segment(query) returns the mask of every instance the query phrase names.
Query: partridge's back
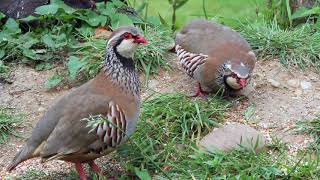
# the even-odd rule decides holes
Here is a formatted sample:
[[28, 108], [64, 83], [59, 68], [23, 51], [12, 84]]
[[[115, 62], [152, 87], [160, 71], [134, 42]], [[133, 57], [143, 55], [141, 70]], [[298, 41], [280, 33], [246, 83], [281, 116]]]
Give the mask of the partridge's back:
[[215, 22], [201, 19], [197, 19], [192, 21], [185, 26], [184, 27], [181, 32], [176, 35], [176, 43], [186, 50], [190, 52], [197, 53], [209, 54], [210, 51], [214, 51], [214, 49], [220, 49], [220, 47], [226, 44], [236, 44], [240, 45], [244, 49], [251, 50], [250, 46], [246, 40], [239, 33], [232, 29], [228, 27]]

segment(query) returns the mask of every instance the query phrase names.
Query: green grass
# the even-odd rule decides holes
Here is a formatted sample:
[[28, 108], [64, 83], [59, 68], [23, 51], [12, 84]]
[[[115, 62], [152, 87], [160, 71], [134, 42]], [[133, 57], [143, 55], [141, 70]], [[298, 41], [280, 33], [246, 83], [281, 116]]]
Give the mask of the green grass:
[[258, 22], [252, 22], [244, 24], [240, 24], [238, 29], [242, 34], [249, 42], [258, 55], [263, 58], [279, 58], [281, 63], [288, 66], [297, 66], [301, 68], [305, 68], [310, 67], [320, 70], [320, 32], [315, 30], [313, 26], [309, 24], [302, 25], [293, 29], [282, 30], [279, 26], [275, 21], [271, 22], [263, 21]]
[[[144, 35], [147, 40], [149, 44], [141, 46], [138, 48], [134, 58], [137, 70], [144, 73], [146, 77], [146, 82], [150, 75], [157, 73], [160, 68], [168, 68], [169, 66], [166, 61], [165, 55], [167, 54], [168, 50], [172, 48], [174, 44], [173, 39], [170, 31], [164, 28], [160, 27], [145, 27], [144, 31]], [[84, 80], [90, 79], [96, 75], [103, 66], [105, 56], [106, 40], [98, 39], [94, 39], [91, 37], [86, 37], [83, 35], [81, 35], [86, 42], [73, 46], [73, 52], [69, 55], [77, 57], [77, 62], [84, 62], [82, 67], [76, 70], [75, 74], [79, 74], [86, 79]], [[70, 70], [69, 73], [70, 76]]]
[[[223, 17], [223, 22], [227, 23], [232, 22], [230, 19], [240, 19], [242, 20], [251, 19], [251, 20], [256, 18], [256, 11], [262, 11], [266, 5], [264, 0], [211, 0], [205, 0], [205, 5], [207, 14], [209, 18], [216, 17]], [[184, 24], [195, 18], [204, 18], [203, 8], [202, 0], [189, 0], [187, 3], [177, 10], [177, 26], [181, 28]], [[148, 9], [148, 16], [158, 16], [159, 13], [168, 23], [171, 23], [172, 9], [168, 1], [169, 0], [145, 0], [147, 1], [139, 0], [130, 0], [130, 2], [134, 7], [138, 8], [144, 2], [149, 2]]]
[[320, 153], [320, 115], [317, 116], [317, 117], [311, 120], [304, 120], [297, 122], [296, 126], [294, 127], [294, 131], [300, 133], [302, 133], [310, 135], [315, 140], [310, 144], [310, 148], [316, 150], [319, 155]]
[[187, 158], [196, 146], [196, 144], [204, 134], [206, 134], [215, 126], [223, 120], [223, 114], [228, 105], [228, 104], [219, 98], [210, 98], [207, 102], [199, 99], [193, 100], [181, 94], [164, 94], [151, 100], [144, 102], [142, 108], [142, 112], [137, 129], [137, 131], [131, 139], [131, 144], [124, 145], [121, 149], [117, 150], [121, 156], [129, 160], [122, 163], [126, 164], [126, 167], [132, 170], [136, 167], [143, 169], [147, 167], [148, 171], [160, 173], [162, 176], [164, 172], [168, 173], [168, 170], [161, 170], [164, 168], [169, 168], [173, 171], [184, 171], [181, 169], [173, 169], [176, 162], [182, 161]]
[[36, 18], [39, 22], [40, 26], [31, 28], [29, 32], [24, 33], [19, 27], [19, 23], [10, 18], [4, 24], [0, 26], [0, 58], [1, 62], [6, 63], [11, 62], [28, 64], [39, 70], [51, 69], [58, 64], [63, 64], [65, 69], [52, 77], [46, 85], [48, 89], [64, 83], [74, 82], [78, 80], [86, 80], [95, 76], [100, 69], [104, 59], [106, 42], [105, 40], [97, 40], [93, 39], [95, 29], [99, 27], [107, 27], [111, 29], [115, 29], [122, 25], [135, 25], [145, 30], [145, 35], [149, 41], [148, 45], [144, 47], [136, 53], [137, 61], [137, 68], [148, 77], [152, 74], [156, 73], [160, 67], [168, 67], [164, 56], [168, 49], [172, 48], [173, 41], [171, 32], [160, 26], [160, 19], [144, 20], [117, 12], [118, 8], [123, 6], [122, 2], [116, 1], [106, 4], [102, 3], [97, 4], [97, 12], [89, 10], [77, 9], [73, 9], [63, 4], [61, 0], [58, 0], [49, 5], [41, 6], [35, 10], [40, 16]]
[[275, 141], [269, 146], [269, 150], [257, 154], [253, 151], [237, 150], [227, 154], [219, 152], [207, 154], [199, 150], [196, 145], [198, 140], [220, 124], [223, 120], [223, 115], [229, 104], [217, 97], [209, 98], [208, 102], [197, 99], [192, 99], [180, 94], [165, 94], [150, 100], [144, 102], [142, 106], [142, 111], [136, 132], [128, 143], [119, 148], [116, 159], [128, 170], [135, 173], [139, 173], [143, 172], [144, 176], [151, 176], [155, 179], [302, 179], [314, 179], [320, 175], [319, 159], [311, 158], [311, 155], [302, 151], [295, 157], [288, 155], [288, 150], [285, 144]]
[[36, 169], [32, 170], [29, 170], [24, 173], [23, 176], [22, 176], [16, 179], [25, 180], [41, 179], [45, 179], [47, 175], [47, 174], [41, 171], [35, 170]]
[[21, 116], [17, 115], [14, 113], [14, 109], [6, 107], [1, 107], [0, 105], [0, 144], [6, 142], [10, 134], [11, 135], [17, 135], [17, 134], [14, 129], [17, 126], [21, 123]]
[[10, 71], [9, 67], [4, 64], [3, 61], [0, 60], [0, 83], [4, 81], [7, 81], [5, 80], [9, 77]]
[[[297, 155], [288, 154], [288, 146], [275, 138], [268, 146], [268, 150], [257, 153], [253, 151], [242, 149], [238, 149], [229, 153], [216, 152], [208, 154], [198, 149], [197, 142], [215, 127], [218, 127], [223, 121], [224, 113], [229, 106], [229, 103], [219, 97], [211, 97], [207, 101], [187, 97], [181, 94], [163, 94], [143, 102], [141, 115], [138, 124], [137, 130], [127, 143], [119, 147], [113, 157], [128, 171], [136, 175], [141, 179], [208, 179], [285, 179], [317, 179], [320, 175], [320, 154], [313, 155], [310, 151], [305, 149], [299, 150]], [[48, 175], [34, 170], [23, 175], [23, 177], [45, 179], [49, 177], [61, 177], [61, 173], [53, 172]], [[78, 175], [73, 171], [67, 175], [63, 175], [64, 179], [77, 179]], [[125, 173], [121, 175], [108, 171], [108, 174], [112, 174], [121, 179], [130, 179]], [[93, 179], [105, 179], [91, 172], [89, 176]]]

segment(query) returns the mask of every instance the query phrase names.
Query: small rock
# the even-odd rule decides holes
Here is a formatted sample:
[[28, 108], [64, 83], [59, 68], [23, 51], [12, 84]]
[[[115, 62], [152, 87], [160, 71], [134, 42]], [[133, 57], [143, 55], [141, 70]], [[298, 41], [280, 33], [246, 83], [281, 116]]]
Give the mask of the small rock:
[[281, 84], [277, 81], [272, 79], [268, 79], [268, 81], [271, 85], [272, 86], [278, 88], [279, 88]]
[[45, 109], [44, 107], [39, 107], [38, 110], [38, 112], [42, 112], [46, 110]]
[[156, 89], [159, 84], [159, 81], [154, 79], [150, 80], [149, 79], [148, 86], [148, 87], [152, 89]]
[[300, 97], [302, 94], [302, 90], [301, 89], [297, 89], [296, 91], [295, 89], [294, 95], [298, 97]]
[[303, 90], [311, 89], [312, 86], [311, 82], [307, 81], [301, 81], [300, 85]]
[[299, 87], [299, 80], [295, 79], [291, 79], [287, 81], [287, 84], [291, 87], [295, 88]]
[[259, 143], [258, 144], [255, 150], [258, 152], [262, 150], [265, 146], [266, 145], [266, 141], [262, 133], [247, 125], [239, 124], [229, 124], [222, 127], [214, 130], [203, 138], [200, 142], [199, 144], [200, 148], [210, 152], [214, 152], [216, 150], [224, 151], [225, 152], [229, 152], [240, 147], [240, 144], [243, 148], [251, 150], [255, 148], [256, 143]]

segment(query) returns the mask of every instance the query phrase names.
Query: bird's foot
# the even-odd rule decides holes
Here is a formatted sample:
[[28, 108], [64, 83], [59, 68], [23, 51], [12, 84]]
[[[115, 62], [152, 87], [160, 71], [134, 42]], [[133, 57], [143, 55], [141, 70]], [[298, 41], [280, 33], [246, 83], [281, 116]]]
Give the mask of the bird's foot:
[[206, 100], [208, 99], [209, 92], [204, 91], [202, 88], [200, 83], [199, 82], [197, 86], [196, 93], [195, 94], [190, 96], [191, 97], [200, 97]]
[[92, 170], [96, 173], [100, 175], [104, 175], [102, 170], [101, 169], [94, 161], [92, 161], [88, 162], [89, 165]]
[[104, 177], [108, 180], [116, 180], [116, 178], [114, 177], [109, 177], [104, 173], [103, 172], [101, 168], [93, 161], [91, 161], [87, 163], [89, 164], [89, 165], [92, 170], [93, 171], [100, 176], [106, 176]]
[[193, 95], [188, 96], [191, 97], [200, 97], [206, 100], [208, 99], [208, 93], [206, 92], [202, 92], [198, 91]]
[[75, 167], [79, 175], [80, 179], [81, 180], [88, 180], [88, 178], [85, 173], [83, 166], [81, 162], [76, 162], [75, 165]]

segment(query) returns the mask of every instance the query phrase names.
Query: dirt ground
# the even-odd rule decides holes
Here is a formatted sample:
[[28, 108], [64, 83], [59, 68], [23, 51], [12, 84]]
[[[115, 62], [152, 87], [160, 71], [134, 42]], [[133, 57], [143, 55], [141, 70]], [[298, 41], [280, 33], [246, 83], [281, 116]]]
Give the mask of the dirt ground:
[[[315, 114], [320, 112], [320, 87], [319, 74], [307, 70], [303, 71], [292, 68], [288, 69], [279, 64], [277, 60], [270, 60], [264, 61], [260, 60], [257, 64], [250, 84], [242, 93], [247, 97], [234, 103], [231, 109], [226, 112], [226, 123], [238, 122], [248, 124], [260, 130], [267, 138], [276, 137], [281, 139], [290, 144], [290, 150], [293, 154], [299, 148], [304, 147], [310, 139], [306, 136], [289, 134], [286, 130], [290, 129], [297, 121], [306, 118], [313, 118]], [[41, 71], [36, 71], [31, 68], [23, 66], [18, 66], [13, 72], [13, 84], [0, 84], [0, 106], [13, 107], [19, 112], [25, 115], [24, 122], [18, 130], [23, 136], [28, 137], [32, 128], [49, 106], [54, 102], [56, 98], [62, 95], [68, 91], [66, 88], [59, 91], [46, 91], [44, 84], [49, 77], [55, 72], [55, 70]], [[0, 177], [17, 177], [22, 175], [28, 170], [36, 169], [38, 171], [42, 171], [46, 174], [54, 172], [55, 178], [59, 177], [63, 177], [73, 169], [72, 165], [61, 161], [53, 161], [43, 164], [36, 160], [29, 160], [21, 164], [11, 173], [6, 172], [5, 168], [26, 140], [24, 139], [11, 137], [8, 143], [0, 145]], [[161, 93], [166, 92], [182, 92], [188, 94], [192, 94], [194, 89], [195, 82], [179, 69], [173, 55], [170, 62], [172, 66], [172, 71], [162, 71], [159, 76], [153, 77], [149, 82], [149, 87], [144, 89], [141, 97], [146, 98], [152, 94], [157, 92]], [[99, 161], [100, 165], [103, 162], [104, 169], [108, 169], [118, 170], [122, 168], [117, 165], [113, 166], [112, 158], [106, 157]]]

